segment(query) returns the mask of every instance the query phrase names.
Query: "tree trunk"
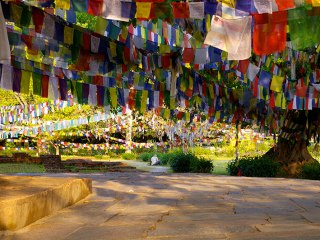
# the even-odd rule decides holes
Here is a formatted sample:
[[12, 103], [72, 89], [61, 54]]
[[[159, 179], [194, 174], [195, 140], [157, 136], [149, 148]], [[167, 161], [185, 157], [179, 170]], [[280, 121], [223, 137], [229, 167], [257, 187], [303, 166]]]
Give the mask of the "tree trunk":
[[293, 142], [283, 139], [279, 139], [279, 140], [277, 144], [277, 153], [278, 153], [275, 159], [276, 161], [280, 162], [284, 171], [290, 176], [295, 176], [298, 172], [300, 167], [309, 162], [315, 161], [316, 160], [312, 157], [307, 148], [307, 141], [305, 140], [300, 140]]
[[266, 154], [282, 165], [282, 169], [290, 176], [295, 176], [298, 172], [300, 167], [309, 162], [316, 161], [309, 152], [307, 148], [309, 141], [312, 137], [318, 137], [319, 127], [319, 123], [320, 119], [318, 110], [306, 111], [301, 111], [290, 110], [286, 114], [284, 125], [281, 130], [276, 147], [277, 148], [270, 149]]

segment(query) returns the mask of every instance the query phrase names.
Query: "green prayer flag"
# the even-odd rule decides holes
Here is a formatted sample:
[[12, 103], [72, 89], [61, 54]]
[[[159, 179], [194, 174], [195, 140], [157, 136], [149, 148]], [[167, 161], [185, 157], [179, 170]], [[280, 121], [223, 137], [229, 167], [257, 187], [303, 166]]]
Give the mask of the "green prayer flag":
[[83, 84], [79, 82], [76, 82], [76, 93], [77, 99], [79, 104], [83, 104]]
[[140, 110], [141, 108], [141, 102], [142, 92], [141, 90], [137, 90], [136, 93], [135, 97], [136, 109]]
[[34, 72], [32, 76], [33, 82], [33, 94], [40, 96], [41, 96], [41, 91], [42, 87], [41, 82], [42, 76], [39, 74], [35, 73]]
[[292, 43], [294, 49], [298, 50], [302, 50], [309, 47], [314, 47], [319, 42], [320, 32], [320, 17], [316, 15], [314, 16], [311, 14], [309, 15], [305, 7], [300, 7], [302, 8], [297, 8], [288, 10], [288, 22], [290, 35], [290, 39]]
[[32, 15], [32, 11], [30, 11], [29, 7], [24, 5], [22, 5], [22, 13], [20, 23], [22, 26], [29, 27]]

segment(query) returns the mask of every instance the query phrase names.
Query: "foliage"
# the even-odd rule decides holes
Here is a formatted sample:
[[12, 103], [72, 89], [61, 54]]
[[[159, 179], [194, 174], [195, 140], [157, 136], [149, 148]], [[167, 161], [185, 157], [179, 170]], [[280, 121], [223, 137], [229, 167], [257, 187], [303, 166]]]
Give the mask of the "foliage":
[[12, 149], [8, 149], [4, 150], [0, 150], [0, 156], [7, 156], [11, 157], [14, 153], [26, 153], [30, 155], [31, 156], [36, 156], [37, 152], [34, 150], [28, 150], [22, 149], [18, 150]]
[[192, 147], [192, 152], [196, 155], [212, 155], [214, 151], [215, 150], [209, 149], [211, 148], [198, 147], [194, 147], [193, 149]]
[[190, 166], [192, 158], [196, 158], [196, 156], [190, 153], [188, 153], [186, 154], [181, 151], [176, 151], [178, 152], [172, 153], [173, 155], [172, 160], [171, 158], [169, 162], [170, 166], [174, 172], [190, 172], [191, 170]]
[[174, 172], [194, 172], [207, 173], [211, 173], [213, 169], [213, 165], [211, 161], [200, 158], [200, 159], [193, 154], [191, 153], [184, 153], [181, 151], [176, 151], [178, 152], [171, 153], [172, 157], [169, 161], [170, 166]]
[[250, 157], [242, 158], [237, 161], [230, 161], [227, 166], [227, 170], [230, 175], [234, 176], [238, 175], [252, 177], [275, 177], [277, 174], [280, 168], [280, 164], [267, 157], [263, 156], [259, 157]]
[[43, 120], [50, 121], [55, 121], [63, 119], [64, 120], [68, 120], [75, 119], [86, 116], [91, 115], [94, 113], [94, 108], [88, 105], [74, 105], [72, 106], [66, 107], [62, 109], [56, 109], [54, 113], [44, 115], [43, 118]]
[[84, 28], [88, 28], [90, 30], [94, 31], [96, 27], [97, 19], [98, 18], [97, 16], [93, 16], [89, 14], [82, 12], [77, 12], [76, 15], [76, 24]]
[[166, 153], [156, 152], [144, 152], [140, 154], [137, 156], [137, 160], [141, 160], [145, 162], [150, 162], [152, 157], [156, 154], [160, 162], [160, 165], [164, 165], [162, 166], [168, 165], [168, 163], [172, 161], [175, 156], [177, 152], [180, 152], [180, 150], [173, 150], [175, 151], [170, 151]]
[[151, 160], [151, 157], [156, 153], [152, 152], [144, 152], [142, 153], [137, 156], [137, 160], [141, 160], [145, 162], [147, 162]]
[[309, 153], [311, 154], [313, 158], [318, 159], [316, 160], [320, 161], [320, 151], [313, 145], [311, 146], [309, 146], [308, 149]]
[[21, 102], [25, 104], [37, 104], [42, 103], [48, 101], [48, 99], [37, 96], [30, 94], [30, 95], [14, 93], [13, 91], [9, 90], [0, 89], [0, 97], [1, 101], [0, 102], [0, 106], [10, 106], [21, 105]]
[[12, 142], [6, 142], [5, 145], [5, 147], [10, 148], [14, 148], [17, 146]]
[[123, 153], [122, 156], [123, 159], [128, 160], [136, 160], [137, 156], [135, 153]]
[[318, 161], [314, 161], [314, 162], [307, 163], [302, 166], [298, 174], [298, 177], [306, 179], [319, 180], [320, 180], [320, 165]]
[[171, 152], [167, 153], [163, 153], [157, 154], [158, 157], [160, 161], [160, 165], [168, 165], [169, 163], [169, 161], [170, 163], [175, 155], [173, 154], [175, 153], [170, 153]]
[[203, 158], [195, 158], [191, 160], [190, 166], [191, 172], [206, 173], [210, 173], [212, 172], [214, 168], [213, 163], [209, 160], [207, 160]]

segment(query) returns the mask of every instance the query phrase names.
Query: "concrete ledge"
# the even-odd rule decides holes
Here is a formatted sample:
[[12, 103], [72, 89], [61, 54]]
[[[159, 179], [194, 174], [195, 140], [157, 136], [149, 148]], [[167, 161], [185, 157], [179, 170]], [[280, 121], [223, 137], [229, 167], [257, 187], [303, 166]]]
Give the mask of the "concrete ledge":
[[89, 195], [92, 191], [92, 179], [58, 178], [38, 177], [27, 177], [5, 176], [0, 176], [0, 230], [16, 230], [24, 227], [32, 223], [41, 218], [51, 214], [59, 210], [75, 203]]

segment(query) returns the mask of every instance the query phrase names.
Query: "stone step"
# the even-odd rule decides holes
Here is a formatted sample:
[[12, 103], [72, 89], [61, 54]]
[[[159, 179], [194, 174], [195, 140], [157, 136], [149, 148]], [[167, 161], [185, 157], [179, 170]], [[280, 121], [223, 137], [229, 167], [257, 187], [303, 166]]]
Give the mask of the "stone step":
[[92, 191], [92, 183], [91, 179], [62, 178], [34, 177], [0, 176], [0, 192], [7, 193], [2, 198], [0, 194], [0, 230], [17, 230], [30, 224], [63, 208], [70, 206], [89, 195]]

